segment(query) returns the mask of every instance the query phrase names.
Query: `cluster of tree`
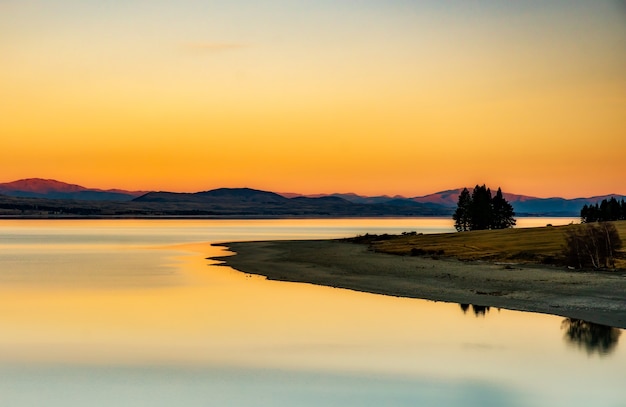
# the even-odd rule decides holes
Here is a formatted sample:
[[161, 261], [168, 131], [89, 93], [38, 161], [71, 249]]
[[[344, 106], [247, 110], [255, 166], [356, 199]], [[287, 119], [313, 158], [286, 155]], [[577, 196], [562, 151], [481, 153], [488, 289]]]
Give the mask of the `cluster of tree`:
[[605, 222], [591, 224], [575, 225], [569, 226], [565, 231], [565, 245], [563, 251], [567, 265], [579, 268], [591, 267], [595, 269], [615, 267], [615, 255], [618, 250], [622, 248], [622, 242], [619, 234], [614, 224]]
[[461, 231], [495, 229], [502, 229], [511, 227], [516, 224], [515, 215], [512, 205], [503, 197], [502, 190], [498, 188], [496, 195], [492, 197], [491, 190], [484, 185], [480, 186], [476, 185], [471, 194], [465, 187], [459, 196], [457, 207], [453, 215], [456, 230]]
[[91, 215], [97, 215], [101, 213], [101, 209], [96, 208], [82, 207], [60, 206], [51, 205], [8, 203], [0, 203], [0, 209], [19, 211], [20, 214], [39, 213], [54, 213], [59, 214], [82, 215], [86, 216]]
[[600, 204], [596, 203], [595, 205], [584, 205], [580, 214], [582, 223], [586, 223], [621, 220], [626, 220], [626, 203], [623, 199], [618, 202], [616, 198], [612, 196], [611, 200], [603, 199]]

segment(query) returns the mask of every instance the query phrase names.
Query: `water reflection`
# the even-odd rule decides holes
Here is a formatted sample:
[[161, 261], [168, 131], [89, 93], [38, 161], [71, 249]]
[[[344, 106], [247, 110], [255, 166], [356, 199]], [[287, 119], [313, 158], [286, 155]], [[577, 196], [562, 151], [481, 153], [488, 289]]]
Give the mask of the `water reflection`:
[[471, 306], [471, 308], [473, 312], [476, 317], [482, 316], [483, 317], [489, 312], [490, 308], [489, 306], [484, 306], [469, 304], [459, 304], [461, 309], [465, 315]]
[[209, 244], [227, 240], [331, 237], [357, 226], [370, 232], [387, 233], [386, 225], [412, 230], [404, 220], [376, 221], [328, 221], [152, 221], [0, 222], [0, 404], [15, 407], [38, 406], [133, 406], [143, 397], [147, 406], [183, 405], [187, 407], [210, 405], [262, 406], [317, 405], [365, 406], [370, 405], [518, 406], [549, 407], [555, 406], [622, 405], [626, 395], [623, 384], [626, 348], [617, 348], [607, 357], [588, 357], [564, 344], [559, 325], [563, 317], [509, 311], [461, 303], [462, 315], [456, 304], [381, 296], [304, 284], [283, 283], [250, 276], [226, 267], [207, 266], [205, 258], [224, 255], [224, 249]]
[[[613, 327], [573, 318], [565, 318], [561, 324], [561, 329], [565, 330], [564, 340], [569, 343], [577, 347], [586, 351], [589, 356], [595, 353], [603, 356], [608, 354], [615, 350], [621, 334], [621, 330]], [[460, 303], [459, 306], [465, 315], [471, 310], [475, 317], [485, 317], [489, 312], [491, 307], [464, 303]]]
[[606, 355], [613, 351], [616, 347], [621, 333], [619, 329], [582, 320], [570, 318], [566, 318], [562, 321], [561, 328], [566, 330], [564, 337], [566, 341], [575, 346], [586, 351], [588, 355], [596, 353], [600, 355]]

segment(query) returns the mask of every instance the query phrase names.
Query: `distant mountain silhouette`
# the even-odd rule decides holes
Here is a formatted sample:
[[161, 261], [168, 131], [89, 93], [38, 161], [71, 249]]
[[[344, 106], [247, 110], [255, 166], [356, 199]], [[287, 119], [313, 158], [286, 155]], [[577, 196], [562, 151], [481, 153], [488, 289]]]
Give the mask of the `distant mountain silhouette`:
[[233, 202], [266, 204], [271, 203], [284, 203], [289, 201], [289, 199], [275, 193], [256, 190], [248, 188], [222, 188], [208, 191], [193, 193], [152, 192], [147, 193], [134, 199], [135, 202], [183, 202], [221, 204], [232, 204]]
[[[605, 199], [609, 199], [614, 196], [617, 200], [626, 199], [626, 196], [615, 194], [585, 198], [566, 199], [557, 197], [547, 198], [541, 198], [504, 192], [503, 195], [508, 202], [509, 200], [515, 211], [517, 216], [579, 216], [581, 208], [585, 205], [595, 204]], [[436, 203], [449, 207], [456, 207], [459, 195], [463, 188], [457, 188], [420, 197], [411, 198], [413, 201], [425, 203], [429, 202]], [[468, 187], [469, 192], [474, 188]]]
[[435, 203], [446, 206], [451, 207], [455, 207], [457, 203], [459, 194], [464, 188], [455, 189], [438, 192], [428, 195], [411, 198], [410, 199], [416, 202], [429, 203]]
[[0, 183], [0, 194], [16, 197], [43, 198], [52, 199], [66, 199], [96, 201], [129, 201], [140, 195], [146, 193], [141, 191], [127, 191], [114, 189], [110, 190], [92, 189], [81, 186], [48, 179], [30, 178], [7, 183]]
[[[599, 202], [603, 199], [609, 199], [614, 196], [617, 200], [626, 199], [626, 196], [616, 194], [584, 198], [568, 199], [555, 197], [553, 198], [541, 198], [504, 192], [504, 197], [512, 204], [517, 216], [565, 216], [576, 217], [580, 215], [580, 210], [585, 204], [589, 205]], [[341, 197], [352, 202], [357, 203], [372, 204], [372, 203], [392, 205], [402, 205], [408, 202], [413, 202], [450, 208], [456, 208], [458, 197], [463, 188], [457, 188], [438, 192], [432, 194], [410, 198], [399, 196], [392, 197], [384, 196], [368, 197], [350, 193], [345, 194], [315, 195], [308, 196], [334, 196]], [[284, 194], [290, 196], [303, 196], [296, 194]], [[468, 190], [472, 191], [473, 187], [468, 187]]]
[[[417, 202], [425, 202], [436, 203], [450, 207], [456, 207], [458, 200], [458, 198], [463, 188], [454, 189], [438, 192], [423, 196], [411, 198], [410, 199]], [[542, 199], [534, 197], [504, 192], [503, 193], [504, 198], [511, 203], [531, 201], [533, 200]], [[471, 192], [474, 187], [466, 187]], [[491, 192], [495, 194], [495, 191]]]
[[399, 195], [392, 197], [386, 195], [380, 196], [364, 196], [353, 193], [343, 193], [321, 194], [316, 194], [306, 195], [295, 193], [280, 193], [280, 195], [290, 198], [299, 197], [319, 198], [324, 197], [335, 197], [344, 199], [350, 202], [362, 204], [375, 204], [386, 203], [396, 199], [407, 199], [404, 197]]
[[[462, 188], [447, 190], [428, 195], [409, 198], [401, 196], [364, 196], [352, 193], [344, 193], [305, 195], [294, 193], [277, 193], [246, 188], [222, 188], [194, 193], [148, 192], [94, 189], [52, 180], [33, 178], [0, 184], [0, 216], [27, 216], [40, 217], [55, 214], [61, 216], [137, 216], [142, 217], [165, 216], [242, 217], [347, 217], [408, 216], [450, 216], [456, 206]], [[609, 195], [575, 199], [553, 198], [540, 198], [509, 193], [504, 193], [505, 198], [512, 204], [517, 216], [579, 216], [582, 207], [609, 198], [626, 199], [623, 195]]]
[[133, 200], [134, 203], [146, 203], [183, 207], [190, 209], [208, 211], [213, 214], [226, 214], [230, 216], [337, 216], [347, 217], [356, 216], [433, 216], [438, 215], [445, 216], [451, 213], [451, 209], [436, 205], [423, 204], [409, 201], [402, 205], [395, 205], [391, 202], [380, 204], [370, 204], [356, 203], [337, 196], [322, 196], [316, 197], [300, 196], [286, 197], [276, 193], [245, 188], [221, 188], [215, 190], [193, 193], [150, 192]]

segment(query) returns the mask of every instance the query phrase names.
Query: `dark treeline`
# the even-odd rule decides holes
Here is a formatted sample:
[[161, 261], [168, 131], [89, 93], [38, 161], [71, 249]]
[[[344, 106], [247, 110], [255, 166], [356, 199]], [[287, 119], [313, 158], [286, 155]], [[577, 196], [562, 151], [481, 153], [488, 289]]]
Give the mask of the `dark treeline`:
[[592, 205], [584, 205], [580, 212], [581, 222], [586, 223], [610, 221], [622, 220], [626, 220], [626, 203], [623, 199], [620, 201], [613, 197], [610, 200], [604, 199], [598, 204]]

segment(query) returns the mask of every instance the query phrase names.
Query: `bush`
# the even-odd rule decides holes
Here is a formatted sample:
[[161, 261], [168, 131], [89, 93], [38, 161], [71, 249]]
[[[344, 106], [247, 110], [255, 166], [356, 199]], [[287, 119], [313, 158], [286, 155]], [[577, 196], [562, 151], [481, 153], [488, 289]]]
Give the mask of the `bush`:
[[615, 252], [622, 247], [622, 242], [616, 228], [612, 223], [603, 222], [595, 224], [587, 224], [568, 227], [565, 232], [565, 245], [563, 248], [563, 254], [567, 265], [582, 269], [588, 267], [595, 269], [615, 267]]
[[445, 254], [445, 250], [441, 249], [425, 249], [413, 247], [410, 251], [410, 256], [422, 256], [429, 255], [434, 258], [435, 257], [442, 256]]

